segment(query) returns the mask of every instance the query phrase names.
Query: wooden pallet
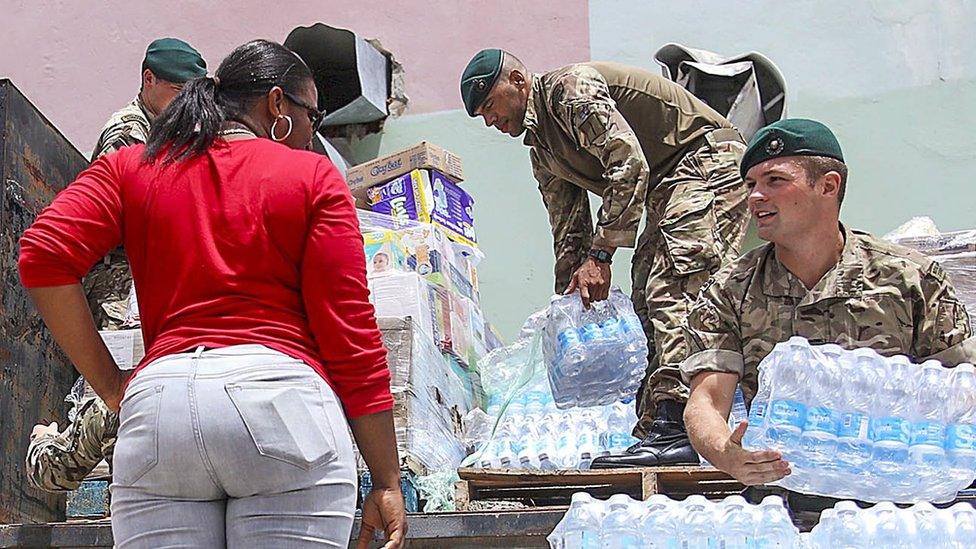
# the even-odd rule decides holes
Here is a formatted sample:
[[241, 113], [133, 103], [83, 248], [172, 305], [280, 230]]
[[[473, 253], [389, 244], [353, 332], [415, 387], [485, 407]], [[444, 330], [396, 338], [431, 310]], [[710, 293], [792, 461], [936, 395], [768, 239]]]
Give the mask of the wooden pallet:
[[662, 493], [679, 500], [691, 494], [701, 494], [716, 500], [741, 491], [744, 487], [729, 476], [713, 468], [691, 466], [594, 470], [543, 471], [461, 468], [458, 472], [460, 479], [455, 488], [455, 503], [458, 510], [468, 510], [473, 502], [494, 501], [518, 502], [530, 507], [567, 506], [574, 492], [584, 491], [602, 500], [614, 494], [626, 494], [635, 499], [645, 500], [653, 494]]

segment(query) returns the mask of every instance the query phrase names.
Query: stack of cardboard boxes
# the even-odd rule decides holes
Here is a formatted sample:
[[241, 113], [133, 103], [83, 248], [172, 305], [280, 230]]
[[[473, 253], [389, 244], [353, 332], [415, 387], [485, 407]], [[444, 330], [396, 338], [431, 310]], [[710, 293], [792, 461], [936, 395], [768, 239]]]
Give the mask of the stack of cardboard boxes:
[[[482, 259], [474, 228], [473, 199], [459, 184], [463, 178], [462, 160], [448, 151], [426, 142], [406, 150], [349, 169], [346, 178], [357, 201], [365, 249], [370, 295], [390, 354], [398, 445], [403, 462], [417, 474], [457, 467], [466, 452], [460, 437], [460, 417], [480, 404], [482, 395], [477, 368], [478, 360], [499, 344], [481, 311], [476, 264]], [[397, 331], [411, 333], [410, 337], [393, 335]]]

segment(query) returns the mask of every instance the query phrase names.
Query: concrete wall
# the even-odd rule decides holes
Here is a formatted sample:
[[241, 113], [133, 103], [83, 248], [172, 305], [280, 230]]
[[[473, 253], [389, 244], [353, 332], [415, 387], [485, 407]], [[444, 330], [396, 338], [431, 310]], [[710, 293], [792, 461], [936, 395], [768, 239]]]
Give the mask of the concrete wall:
[[[357, 150], [389, 152], [424, 139], [441, 144], [464, 157], [468, 190], [475, 196], [478, 233], [487, 257], [480, 271], [487, 316], [510, 338], [528, 314], [546, 303], [552, 288], [552, 254], [546, 218], [529, 167], [527, 150], [516, 140], [500, 135], [462, 113], [456, 80], [468, 57], [481, 47], [502, 46], [516, 53], [537, 71], [585, 59], [613, 60], [658, 70], [652, 55], [664, 43], [677, 42], [730, 55], [751, 50], [763, 52], [781, 67], [789, 85], [789, 113], [822, 120], [837, 131], [852, 171], [843, 216], [851, 225], [883, 234], [913, 215], [930, 215], [943, 230], [975, 227], [976, 197], [971, 188], [976, 157], [976, 2], [969, 0], [823, 0], [745, 0], [733, 3], [708, 1], [582, 0], [542, 2], [444, 0], [389, 2], [298, 1], [281, 8], [247, 1], [231, 9], [183, 0], [163, 6], [137, 2], [0, 1], [5, 17], [0, 22], [0, 74], [10, 75], [83, 151], [90, 147], [104, 118], [136, 92], [138, 64], [147, 41], [166, 33], [185, 38], [198, 46], [213, 66], [233, 46], [255, 36], [281, 40], [292, 27], [320, 20], [380, 39], [404, 65], [411, 104], [405, 117], [389, 122], [383, 135], [363, 141]], [[618, 254], [614, 280], [629, 288], [627, 254]]]

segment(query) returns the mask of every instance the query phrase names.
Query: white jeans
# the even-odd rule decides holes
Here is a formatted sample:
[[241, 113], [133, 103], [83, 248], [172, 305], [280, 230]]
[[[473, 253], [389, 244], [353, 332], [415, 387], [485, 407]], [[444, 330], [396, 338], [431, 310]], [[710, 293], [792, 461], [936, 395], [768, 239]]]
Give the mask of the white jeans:
[[113, 534], [117, 547], [262, 547], [347, 546], [353, 522], [357, 493], [355, 463], [344, 414], [331, 387], [309, 365], [261, 345], [245, 345], [169, 356], [153, 362], [133, 378], [121, 404], [119, 435], [114, 455], [111, 510]]

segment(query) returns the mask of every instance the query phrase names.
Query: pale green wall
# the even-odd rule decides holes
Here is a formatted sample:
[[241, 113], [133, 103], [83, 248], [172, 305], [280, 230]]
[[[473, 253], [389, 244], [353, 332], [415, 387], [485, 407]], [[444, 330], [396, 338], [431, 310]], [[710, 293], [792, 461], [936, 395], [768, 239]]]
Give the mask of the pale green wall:
[[[827, 2], [753, 1], [726, 3], [700, 1], [666, 2], [591, 0], [590, 35], [592, 59], [620, 61], [659, 71], [651, 57], [658, 47], [672, 41], [729, 54], [756, 49], [768, 55], [785, 73], [789, 87], [789, 114], [820, 119], [836, 130], [852, 172], [843, 215], [850, 225], [883, 234], [913, 215], [930, 215], [943, 230], [976, 227], [976, 175], [976, 37], [976, 1]], [[510, 339], [528, 314], [545, 304], [552, 290], [552, 256], [548, 224], [529, 166], [527, 150], [517, 141], [496, 133], [457, 110], [390, 120], [378, 146], [381, 152], [389, 152], [425, 139], [449, 148], [463, 157], [467, 179], [465, 186], [475, 198], [477, 231], [487, 257], [481, 269], [483, 306], [489, 319]], [[615, 280], [628, 289], [628, 256], [620, 253], [615, 263]], [[375, 150], [375, 141], [365, 146]]]

